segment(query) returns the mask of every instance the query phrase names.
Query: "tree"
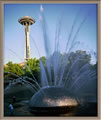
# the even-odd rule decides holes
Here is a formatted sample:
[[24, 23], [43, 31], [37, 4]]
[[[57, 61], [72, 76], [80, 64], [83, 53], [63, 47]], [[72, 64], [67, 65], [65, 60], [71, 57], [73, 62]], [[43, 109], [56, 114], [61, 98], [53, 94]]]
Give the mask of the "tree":
[[[52, 59], [51, 66], [51, 68], [50, 68], [52, 71], [52, 76], [56, 76], [54, 73], [54, 67], [57, 67], [55, 68], [55, 72], [57, 75], [57, 79], [60, 79], [61, 75], [63, 80], [64, 78], [64, 80], [73, 76], [86, 64], [90, 64], [91, 56], [91, 55], [86, 53], [86, 51], [76, 50], [78, 51], [67, 53], [62, 54], [59, 52], [54, 52], [50, 59]], [[54, 83], [54, 80], [53, 81]]]
[[33, 78], [33, 74], [34, 76], [37, 80], [39, 80], [39, 76], [40, 68], [39, 63], [39, 59], [33, 58], [35, 59], [32, 59], [28, 60], [28, 61], [25, 65], [25, 71], [24, 69], [25, 73], [24, 75], [26, 76], [27, 75], [29, 77]]
[[[7, 63], [5, 67], [4, 65], [4, 72], [8, 72], [8, 75], [5, 75], [4, 78], [10, 77], [15, 78], [17, 74], [17, 76], [21, 76], [25, 73], [24, 72], [22, 68], [19, 64], [13, 64], [11, 61]], [[14, 76], [14, 74], [15, 74], [15, 75]]]
[[46, 57], [44, 56], [43, 55], [40, 59], [40, 60], [43, 64], [45, 68], [46, 66]]

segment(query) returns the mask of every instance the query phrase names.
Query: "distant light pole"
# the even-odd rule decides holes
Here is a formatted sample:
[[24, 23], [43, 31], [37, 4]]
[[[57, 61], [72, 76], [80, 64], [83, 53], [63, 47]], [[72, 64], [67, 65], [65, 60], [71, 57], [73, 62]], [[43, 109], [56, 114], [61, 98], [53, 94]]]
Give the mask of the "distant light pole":
[[31, 25], [36, 22], [35, 21], [33, 18], [32, 18], [28, 16], [25, 16], [21, 18], [17, 21], [20, 23], [20, 24], [25, 26], [25, 44], [24, 57], [24, 62], [28, 61], [30, 58], [30, 43], [29, 39], [30, 25]]

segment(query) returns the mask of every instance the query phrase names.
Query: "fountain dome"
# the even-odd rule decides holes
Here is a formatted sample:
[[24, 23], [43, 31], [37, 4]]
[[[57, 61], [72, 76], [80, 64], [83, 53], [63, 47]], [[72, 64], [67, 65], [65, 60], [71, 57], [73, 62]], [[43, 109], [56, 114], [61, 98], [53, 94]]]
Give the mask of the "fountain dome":
[[57, 113], [61, 111], [59, 110], [65, 111], [65, 113], [68, 109], [69, 108], [73, 108], [79, 105], [78, 104], [78, 103], [75, 97], [73, 97], [73, 94], [69, 91], [67, 89], [60, 87], [52, 86], [50, 87], [45, 87], [40, 89], [37, 93], [33, 95], [30, 101], [30, 110], [35, 113], [47, 113], [45, 112], [50, 113], [51, 111], [51, 115], [53, 113]]

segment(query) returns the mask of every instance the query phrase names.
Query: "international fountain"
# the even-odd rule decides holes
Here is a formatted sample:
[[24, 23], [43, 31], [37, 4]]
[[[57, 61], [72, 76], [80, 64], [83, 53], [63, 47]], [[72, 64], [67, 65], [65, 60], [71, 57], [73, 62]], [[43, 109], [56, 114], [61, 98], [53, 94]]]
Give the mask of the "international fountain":
[[[69, 61], [69, 56], [71, 52], [71, 48], [73, 48], [75, 39], [73, 40], [70, 48], [67, 55], [65, 56], [63, 60], [61, 60], [61, 56], [60, 56], [58, 48], [59, 37], [60, 27], [57, 31], [57, 35], [58, 34], [57, 38], [55, 41], [55, 49], [52, 57], [49, 56], [49, 50], [47, 42], [48, 39], [47, 34], [46, 27], [44, 19], [45, 19], [43, 14], [42, 12], [42, 16], [43, 20], [41, 22], [43, 32], [45, 48], [47, 54], [46, 63], [47, 73], [46, 71], [43, 63], [40, 58], [41, 79], [41, 87], [39, 84], [32, 73], [31, 72], [26, 63], [25, 64], [26, 68], [27, 67], [31, 74], [33, 78], [33, 79], [26, 76], [27, 77], [19, 77], [10, 85], [6, 88], [5, 89], [5, 93], [14, 85], [18, 83], [16, 82], [19, 82], [24, 85], [34, 93], [34, 95], [32, 96], [30, 101], [29, 104], [30, 111], [35, 115], [53, 115], [64, 114], [69, 112], [73, 110], [79, 106], [79, 105], [83, 105], [84, 103], [88, 103], [94, 101], [96, 102], [97, 100], [96, 86], [97, 74], [96, 70], [92, 70], [91, 65], [87, 63], [83, 65], [80, 67], [78, 67], [81, 61], [84, 60], [84, 59], [86, 55], [85, 53], [80, 54], [73, 62], [69, 68], [68, 72], [66, 71], [67, 63], [69, 63], [65, 61]], [[52, 77], [52, 73], [51, 66], [53, 66], [53, 70], [54, 74]], [[71, 34], [67, 42], [67, 46], [66, 47], [68, 46], [68, 41], [70, 40]], [[65, 73], [66, 75], [64, 79], [64, 77]], [[72, 28], [73, 29], [74, 25]], [[72, 29], [71, 32], [72, 34]]]

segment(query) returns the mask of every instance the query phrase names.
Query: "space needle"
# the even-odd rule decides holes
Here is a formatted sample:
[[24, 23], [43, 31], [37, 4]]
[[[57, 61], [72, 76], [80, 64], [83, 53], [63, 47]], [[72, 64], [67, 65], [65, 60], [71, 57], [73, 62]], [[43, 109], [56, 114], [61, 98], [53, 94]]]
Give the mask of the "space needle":
[[30, 42], [29, 38], [30, 26], [31, 25], [35, 23], [35, 20], [32, 18], [28, 16], [25, 16], [21, 18], [18, 20], [19, 23], [24, 26], [25, 30], [25, 44], [24, 57], [24, 62], [27, 62], [30, 58]]

